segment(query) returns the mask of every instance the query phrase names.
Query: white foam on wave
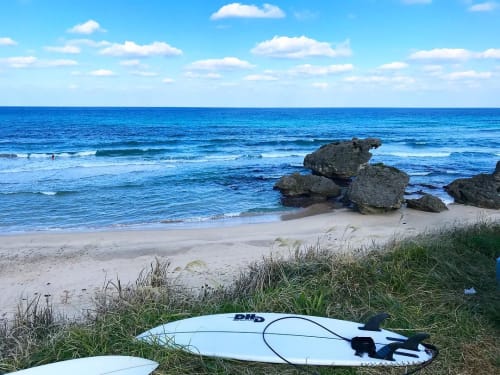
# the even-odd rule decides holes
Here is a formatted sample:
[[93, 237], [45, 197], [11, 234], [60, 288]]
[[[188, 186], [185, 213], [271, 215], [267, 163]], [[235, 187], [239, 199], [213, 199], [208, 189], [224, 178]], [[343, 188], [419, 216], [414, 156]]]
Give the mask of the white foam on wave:
[[74, 170], [79, 168], [84, 169], [120, 168], [127, 169], [141, 170], [142, 168], [150, 170], [152, 169], [169, 168], [175, 168], [175, 165], [167, 164], [156, 161], [143, 161], [119, 163], [101, 162], [71, 162], [59, 163], [51, 161], [43, 165], [35, 164], [30, 164], [15, 168], [0, 170], [0, 174], [31, 173], [37, 173], [51, 171], [61, 171]]
[[395, 156], [403, 158], [416, 157], [434, 157], [438, 158], [443, 157], [449, 157], [451, 154], [451, 152], [405, 152], [400, 151], [396, 152], [381, 152], [376, 154], [380, 155]]
[[409, 172], [408, 174], [411, 176], [426, 176], [431, 174], [433, 172]]
[[85, 163], [69, 166], [72, 168], [105, 168], [120, 167], [151, 166], [160, 166], [158, 162], [152, 161], [139, 161], [137, 162], [123, 162], [125, 163], [107, 162]]
[[26, 194], [37, 194], [50, 196], [54, 196], [58, 194], [58, 192], [50, 191], [36, 191], [32, 192], [20, 191], [10, 191], [6, 192], [1, 192], [1, 194], [6, 195]]
[[51, 159], [53, 154], [55, 158], [61, 158], [82, 157], [95, 156], [97, 151], [88, 150], [90, 151], [70, 152], [55, 152], [51, 153], [47, 152], [24, 153], [11, 153], [12, 155], [16, 155], [16, 157], [21, 158], [47, 159]]
[[209, 155], [211, 156], [206, 156], [199, 160], [208, 160], [210, 161], [214, 160], [221, 161], [225, 161], [236, 160], [242, 157], [242, 155]]
[[161, 162], [171, 164], [194, 163], [205, 163], [217, 161], [231, 161], [239, 159], [243, 157], [243, 155], [208, 155], [198, 158], [180, 158], [162, 159]]
[[72, 155], [70, 155], [70, 157], [73, 156], [73, 157], [76, 156], [86, 157], [87, 156], [95, 156], [97, 152], [98, 151], [81, 151], [83, 152], [78, 152]]
[[308, 154], [306, 153], [262, 153], [261, 156], [263, 158], [278, 158], [297, 157], [304, 157]]

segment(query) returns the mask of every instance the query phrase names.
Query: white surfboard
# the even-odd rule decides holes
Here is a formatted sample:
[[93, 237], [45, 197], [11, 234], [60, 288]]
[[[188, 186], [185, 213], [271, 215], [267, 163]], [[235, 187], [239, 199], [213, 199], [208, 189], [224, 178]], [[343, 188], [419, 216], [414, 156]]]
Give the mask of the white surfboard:
[[[240, 360], [301, 365], [356, 366], [402, 366], [422, 364], [432, 359], [434, 353], [419, 342], [429, 336], [423, 333], [407, 346], [408, 338], [390, 331], [379, 329], [380, 322], [389, 315], [378, 316], [365, 325], [359, 323], [321, 317], [272, 313], [231, 313], [195, 317], [177, 321], [156, 327], [141, 334], [137, 338], [152, 344], [157, 344], [185, 350], [195, 354]], [[357, 354], [352, 346], [354, 341], [363, 348], [373, 346], [369, 351], [359, 350]]]
[[39, 366], [10, 373], [9, 375], [101, 375], [146, 375], [150, 374], [158, 367], [158, 363], [153, 361], [137, 357], [125, 356], [95, 356], [63, 361]]

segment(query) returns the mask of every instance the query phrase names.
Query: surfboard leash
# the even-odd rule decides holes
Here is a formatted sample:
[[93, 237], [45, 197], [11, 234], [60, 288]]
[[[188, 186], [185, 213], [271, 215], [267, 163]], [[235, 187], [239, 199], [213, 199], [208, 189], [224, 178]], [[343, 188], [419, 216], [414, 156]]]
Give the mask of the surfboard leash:
[[423, 369], [428, 366], [438, 357], [439, 353], [439, 349], [435, 346], [431, 344], [425, 343], [420, 343], [427, 349], [433, 352], [433, 356], [427, 361], [422, 363], [422, 364], [408, 372], [407, 370], [404, 375], [409, 375], [414, 374], [421, 371]]
[[301, 365], [291, 362], [284, 357], [280, 354], [270, 345], [266, 339], [265, 334], [266, 336], [266, 330], [273, 324], [279, 321], [287, 319], [300, 319], [314, 324], [330, 333], [335, 336], [345, 341], [350, 342], [351, 340], [338, 334], [319, 323], [307, 318], [299, 316], [285, 316], [287, 317], [282, 317], [274, 320], [268, 323], [265, 327], [262, 332], [262, 338], [267, 347], [277, 356], [286, 363], [296, 368], [301, 371], [311, 374], [315, 375], [319, 375], [320, 373], [316, 371], [312, 371], [312, 370], [308, 368], [304, 368], [305, 365]]
[[[268, 328], [273, 324], [279, 321], [287, 319], [300, 319], [314, 324], [333, 335], [344, 341], [351, 343], [351, 347], [352, 345], [353, 339], [346, 338], [339, 334], [333, 331], [321, 324], [313, 320], [300, 316], [286, 316], [274, 320], [268, 323], [265, 327], [262, 332], [262, 338], [267, 347], [278, 357], [282, 360], [287, 364], [291, 365], [304, 372], [315, 375], [319, 375], [319, 373], [311, 370], [307, 368], [303, 368], [304, 365], [299, 365], [289, 361], [283, 356], [276, 351], [269, 343], [266, 339], [265, 335]], [[423, 345], [426, 349], [431, 351], [435, 354], [427, 361], [419, 365], [415, 368], [409, 371], [407, 371], [402, 375], [408, 375], [415, 374], [431, 364], [437, 357], [439, 353], [438, 348], [434, 345], [421, 342], [417, 342]], [[373, 346], [375, 345], [373, 342]]]

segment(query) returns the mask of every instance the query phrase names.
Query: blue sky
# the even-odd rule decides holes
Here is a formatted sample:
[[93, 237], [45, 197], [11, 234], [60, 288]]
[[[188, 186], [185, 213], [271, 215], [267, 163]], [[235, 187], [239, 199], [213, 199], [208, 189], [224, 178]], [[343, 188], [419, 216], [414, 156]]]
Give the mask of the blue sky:
[[2, 0], [0, 4], [0, 105], [105, 106], [150, 106], [343, 107], [347, 106], [424, 107], [500, 107], [500, 1], [464, 0], [301, 0], [258, 2], [252, 0], [239, 2], [208, 0]]

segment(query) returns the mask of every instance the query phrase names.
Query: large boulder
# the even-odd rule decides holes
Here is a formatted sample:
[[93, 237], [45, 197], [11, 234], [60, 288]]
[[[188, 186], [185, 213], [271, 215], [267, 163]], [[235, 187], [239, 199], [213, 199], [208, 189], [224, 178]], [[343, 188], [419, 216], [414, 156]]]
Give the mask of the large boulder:
[[317, 150], [310, 154], [306, 155], [303, 163], [306, 168], [310, 169], [316, 174], [336, 179], [347, 179], [356, 176], [361, 166], [367, 164], [372, 155], [368, 150], [381, 146], [381, 139], [373, 138], [360, 139], [354, 138], [350, 141], [336, 142], [325, 145], [321, 147]]
[[298, 173], [284, 176], [279, 179], [274, 186], [274, 189], [278, 190], [283, 194], [284, 198], [282, 201], [284, 205], [300, 206], [304, 206], [338, 196], [341, 194], [341, 189], [331, 180], [325, 177], [313, 175], [302, 175]]
[[466, 204], [483, 208], [500, 209], [500, 162], [498, 160], [495, 171], [491, 174], [481, 174], [468, 178], [457, 179], [444, 187], [447, 193], [451, 195], [456, 203]]
[[436, 213], [444, 211], [448, 209], [445, 203], [439, 198], [430, 194], [426, 194], [421, 197], [417, 199], [406, 199], [407, 207], [410, 208], [428, 212], [432, 212]]
[[391, 210], [400, 208], [404, 200], [404, 193], [409, 181], [409, 176], [396, 168], [379, 164], [374, 165], [367, 165], [360, 170], [357, 176], [349, 187], [347, 194], [348, 199], [352, 202], [361, 213], [365, 214], [386, 212]]

